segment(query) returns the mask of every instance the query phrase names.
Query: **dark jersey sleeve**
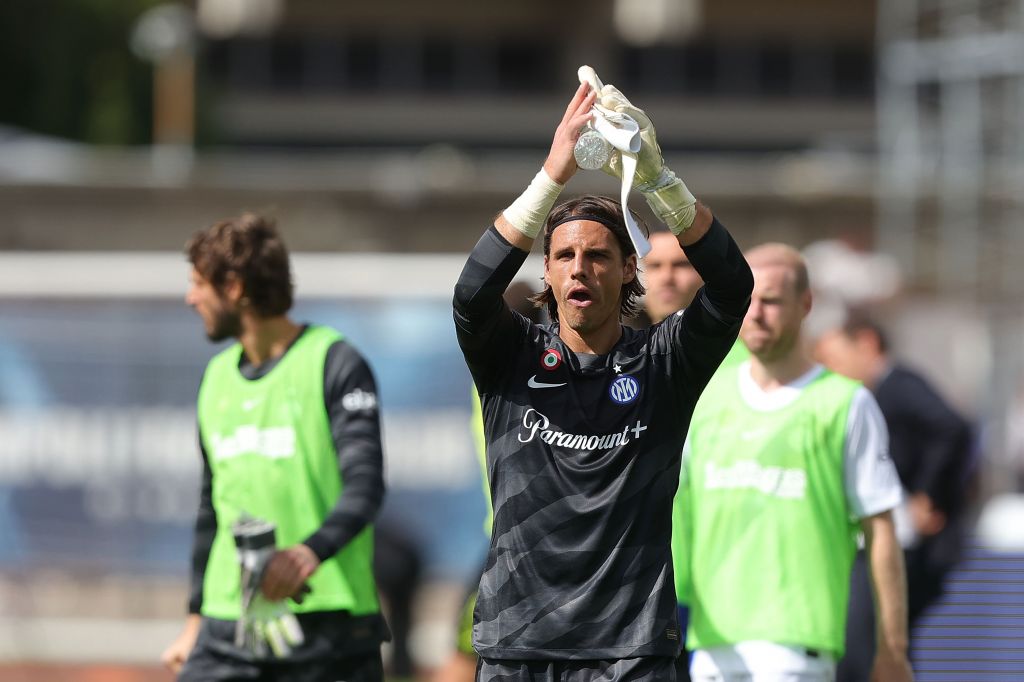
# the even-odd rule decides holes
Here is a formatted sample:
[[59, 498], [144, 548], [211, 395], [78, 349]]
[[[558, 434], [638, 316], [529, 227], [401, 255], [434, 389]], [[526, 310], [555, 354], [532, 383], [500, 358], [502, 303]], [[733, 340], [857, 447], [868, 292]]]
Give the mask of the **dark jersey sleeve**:
[[754, 282], [750, 267], [729, 233], [715, 217], [709, 230], [700, 240], [684, 249], [692, 265], [705, 282], [700, 298], [700, 309], [712, 318], [707, 324], [716, 325], [720, 328], [729, 328], [742, 321], [749, 305]]
[[200, 614], [202, 603], [205, 571], [216, 533], [217, 524], [215, 511], [212, 502], [212, 474], [207, 455], [201, 439], [199, 444], [203, 466], [198, 510], [194, 530], [191, 565], [192, 567], [190, 592], [188, 608], [190, 614]]
[[324, 377], [324, 397], [333, 439], [336, 447], [343, 486], [339, 499], [322, 524], [305, 542], [322, 561], [338, 552], [375, 518], [384, 497], [383, 460], [376, 383], [369, 366], [355, 348], [344, 341], [338, 341], [329, 348], [325, 362]]
[[753, 275], [739, 248], [726, 229], [715, 218], [710, 229], [700, 240], [684, 249], [688, 258], [705, 283], [693, 303], [680, 313], [681, 319], [669, 319], [664, 326], [666, 332], [672, 335], [672, 345], [685, 350], [673, 356], [691, 385], [702, 389], [713, 374], [734, 343], [744, 316], [749, 306], [753, 283]]
[[510, 309], [503, 299], [504, 292], [526, 260], [528, 253], [512, 245], [492, 226], [484, 234], [473, 249], [456, 285], [453, 304], [457, 338], [477, 387], [482, 392], [489, 392], [495, 373], [494, 358], [510, 357], [529, 325], [527, 320]]

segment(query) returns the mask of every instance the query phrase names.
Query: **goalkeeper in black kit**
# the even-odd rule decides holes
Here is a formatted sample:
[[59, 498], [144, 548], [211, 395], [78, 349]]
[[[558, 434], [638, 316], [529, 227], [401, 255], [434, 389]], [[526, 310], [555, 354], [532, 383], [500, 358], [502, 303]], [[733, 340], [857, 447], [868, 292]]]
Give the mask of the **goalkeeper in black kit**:
[[[474, 617], [473, 642], [479, 656], [478, 680], [525, 681], [672, 680], [682, 637], [677, 621], [670, 546], [672, 500], [679, 480], [680, 456], [692, 412], [700, 393], [735, 340], [752, 292], [752, 274], [730, 234], [664, 164], [650, 119], [610, 84], [596, 92], [586, 83], [577, 90], [557, 128], [545, 165], [523, 194], [495, 219], [473, 250], [457, 284], [453, 304], [458, 339], [481, 397], [487, 446], [487, 466], [494, 511], [493, 533]], [[561, 190], [578, 168], [572, 150], [597, 101], [605, 108], [631, 116], [640, 126], [642, 140], [634, 185], [676, 236], [705, 283], [692, 306], [645, 331], [626, 328], [621, 320], [636, 313], [644, 290], [637, 276], [638, 258], [616, 201], [589, 195], [552, 208]], [[536, 301], [548, 309], [552, 324], [534, 326], [503, 303], [502, 295], [543, 230], [545, 288]], [[622, 157], [614, 156], [604, 170], [621, 177]]]

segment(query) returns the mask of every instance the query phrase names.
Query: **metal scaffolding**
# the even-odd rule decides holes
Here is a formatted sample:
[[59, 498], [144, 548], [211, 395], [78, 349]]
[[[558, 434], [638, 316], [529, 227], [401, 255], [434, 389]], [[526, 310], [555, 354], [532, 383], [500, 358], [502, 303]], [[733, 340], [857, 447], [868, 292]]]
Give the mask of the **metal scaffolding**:
[[[1006, 248], [1019, 255], [1020, 242], [1018, 224], [1024, 187], [1024, 69], [1024, 0], [897, 0], [879, 3], [878, 34], [880, 59], [878, 84], [880, 245], [900, 257], [911, 280], [935, 285], [941, 288], [986, 285], [999, 292], [1018, 291], [1024, 280]], [[929, 244], [928, 223], [936, 225], [934, 246]]]
[[1022, 319], [1019, 297], [1024, 288], [1024, 62], [1024, 0], [893, 0], [879, 3], [877, 31], [879, 53], [877, 114], [879, 139], [877, 247], [898, 257], [911, 284], [947, 296], [967, 297], [983, 310], [989, 347], [976, 349], [978, 354], [988, 351], [986, 404], [977, 406], [986, 423], [990, 490], [1001, 490], [1022, 470], [1018, 453], [1008, 452], [1005, 441], [1007, 406], [1024, 382], [1024, 363], [1020, 349]]

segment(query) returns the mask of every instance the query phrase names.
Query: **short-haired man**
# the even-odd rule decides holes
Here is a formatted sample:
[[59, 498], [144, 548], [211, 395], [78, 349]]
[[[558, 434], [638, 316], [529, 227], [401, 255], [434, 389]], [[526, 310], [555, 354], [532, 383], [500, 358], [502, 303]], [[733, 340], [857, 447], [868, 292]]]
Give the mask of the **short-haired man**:
[[[482, 399], [490, 489], [494, 510], [492, 539], [475, 612], [474, 644], [480, 656], [479, 680], [672, 680], [680, 643], [670, 555], [671, 503], [678, 481], [680, 454], [691, 411], [703, 387], [734, 341], [752, 286], [749, 269], [728, 233], [664, 165], [649, 118], [609, 85], [597, 94], [582, 84], [568, 106], [543, 167], [525, 193], [503, 212], [476, 245], [457, 284], [454, 305], [458, 339]], [[615, 200], [586, 196], [550, 210], [561, 190], [577, 169], [572, 150], [599, 93], [604, 107], [629, 114], [642, 125], [637, 184], [659, 216], [671, 228], [706, 285], [699, 301], [682, 314], [646, 332], [623, 327], [622, 317], [636, 312], [643, 289], [637, 278], [637, 257]], [[543, 229], [545, 289], [536, 299], [548, 309], [552, 323], [541, 327], [512, 312], [500, 297]]]
[[644, 310], [649, 324], [657, 324], [672, 314], [689, 306], [696, 296], [703, 283], [675, 236], [667, 230], [652, 229], [649, 238], [651, 249], [643, 260], [643, 280], [646, 291], [644, 298]]
[[[382, 452], [375, 382], [368, 364], [340, 333], [323, 326], [298, 324], [289, 318], [293, 290], [288, 253], [271, 220], [247, 213], [196, 233], [185, 248], [192, 269], [186, 302], [199, 313], [210, 341], [238, 340], [209, 361], [198, 396], [199, 439], [203, 458], [202, 488], [194, 538], [192, 588], [186, 629], [164, 653], [163, 662], [184, 681], [260, 679], [301, 682], [379, 682], [383, 677], [379, 643], [388, 635], [381, 616], [372, 570], [372, 523], [383, 498]], [[236, 623], [243, 614], [243, 588], [232, 526], [243, 514], [275, 525], [277, 549], [266, 564], [260, 585], [263, 600], [296, 614], [305, 640], [284, 656], [261, 654], [262, 646], [236, 646]]]
[[695, 682], [734, 682], [831, 681], [843, 649], [848, 588], [858, 526], [863, 530], [880, 618], [878, 645], [871, 681], [904, 682], [913, 678], [907, 658], [906, 596], [903, 565], [890, 512], [901, 500], [899, 482], [888, 454], [886, 427], [872, 395], [856, 382], [832, 373], [808, 358], [801, 342], [801, 327], [812, 305], [806, 266], [798, 252], [784, 244], [765, 244], [746, 253], [756, 281], [751, 302], [739, 335], [750, 353], [749, 361], [723, 367], [710, 381], [693, 416], [684, 459], [681, 508], [676, 517], [685, 537], [681, 599], [691, 607], [688, 645], [694, 652], [690, 675]]

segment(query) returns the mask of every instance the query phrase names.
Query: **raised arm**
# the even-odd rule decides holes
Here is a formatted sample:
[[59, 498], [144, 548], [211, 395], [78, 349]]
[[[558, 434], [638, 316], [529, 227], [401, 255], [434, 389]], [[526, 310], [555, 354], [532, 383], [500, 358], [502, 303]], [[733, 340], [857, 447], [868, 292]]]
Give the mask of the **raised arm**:
[[524, 251], [530, 250], [559, 194], [579, 168], [573, 150], [583, 128], [592, 117], [591, 108], [597, 95], [586, 83], [581, 83], [567, 106], [555, 132], [544, 166], [519, 198], [495, 218], [494, 225], [505, 239], [513, 246]]
[[502, 295], [523, 264], [553, 205], [565, 184], [577, 170], [573, 149], [581, 130], [592, 115], [590, 110], [595, 98], [587, 85], [581, 85], [576, 91], [555, 131], [550, 150], [542, 168], [521, 196], [495, 218], [494, 226], [486, 231], [473, 249], [456, 285], [453, 306], [458, 340], [479, 389], [487, 391], [489, 371], [494, 365], [493, 359], [517, 337], [512, 331], [521, 323], [505, 304]]
[[[688, 366], [682, 369], [697, 385], [705, 384], [733, 343], [748, 306], [754, 278], [741, 252], [729, 234], [714, 217], [710, 209], [697, 200], [682, 181], [665, 163], [653, 123], [646, 112], [632, 104], [618, 89], [609, 84], [602, 87], [600, 99], [602, 106], [632, 117], [640, 127], [641, 146], [638, 154], [633, 186], [641, 192], [653, 212], [669, 227], [705, 284], [693, 305], [686, 310], [686, 324], [672, 323], [676, 343], [688, 347], [688, 351], [678, 357]], [[621, 155], [614, 155], [603, 170], [616, 177], [621, 177], [623, 170]]]

